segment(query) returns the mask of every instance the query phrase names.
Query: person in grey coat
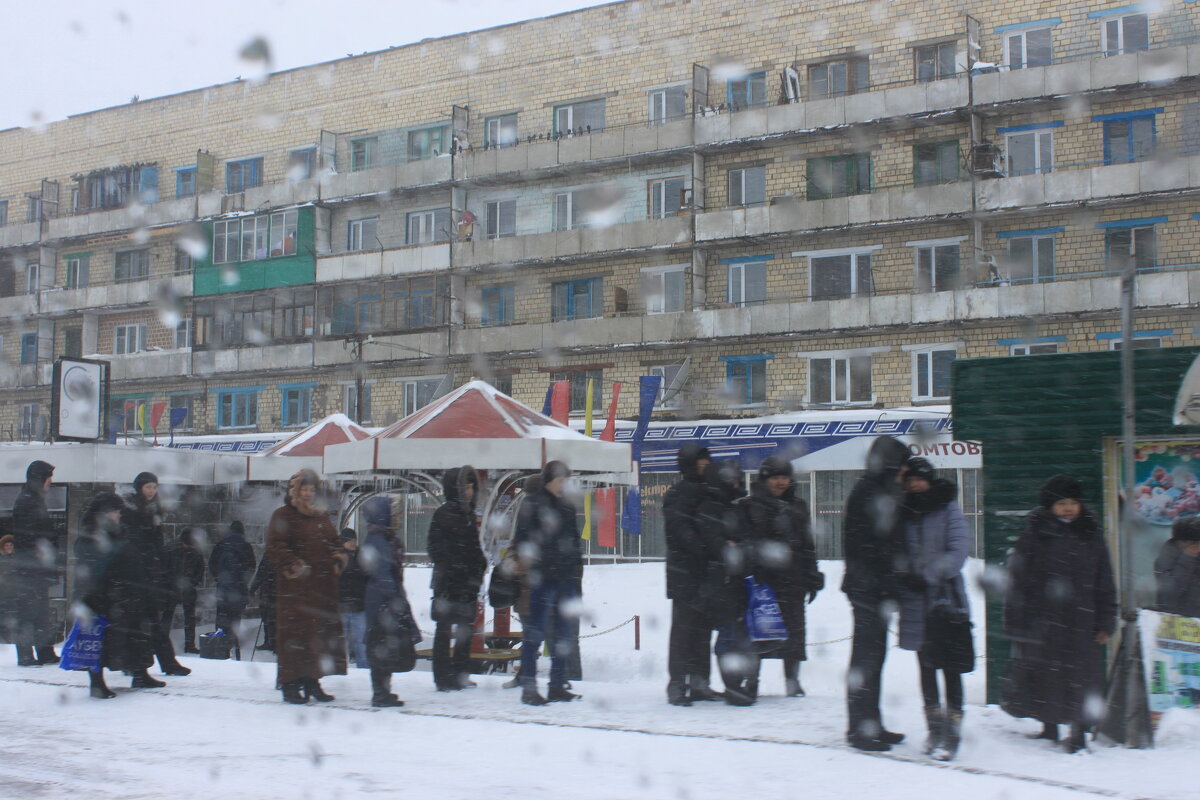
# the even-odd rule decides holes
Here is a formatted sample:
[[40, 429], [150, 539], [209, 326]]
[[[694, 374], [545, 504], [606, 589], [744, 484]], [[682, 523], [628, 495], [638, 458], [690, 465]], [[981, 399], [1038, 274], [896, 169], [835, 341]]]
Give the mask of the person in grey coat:
[[1157, 589], [1156, 610], [1166, 613], [1200, 618], [1200, 517], [1185, 517], [1175, 521], [1172, 527], [1172, 536], [1162, 547], [1154, 563], [1154, 570]]
[[[901, 648], [918, 652], [921, 686], [929, 732], [924, 751], [938, 760], [947, 761], [953, 759], [959, 745], [963, 707], [963, 691], [961, 673], [938, 659], [936, 653], [944, 652], [947, 643], [932, 641], [926, 622], [933, 607], [945, 604], [955, 613], [968, 616], [969, 610], [962, 570], [969, 552], [969, 536], [967, 522], [957, 502], [957, 487], [953, 482], [938, 477], [931, 463], [920, 456], [908, 459], [902, 515], [907, 571], [902, 574], [900, 594], [899, 643]], [[946, 706], [942, 708], [938, 682], [939, 670], [945, 683]]]

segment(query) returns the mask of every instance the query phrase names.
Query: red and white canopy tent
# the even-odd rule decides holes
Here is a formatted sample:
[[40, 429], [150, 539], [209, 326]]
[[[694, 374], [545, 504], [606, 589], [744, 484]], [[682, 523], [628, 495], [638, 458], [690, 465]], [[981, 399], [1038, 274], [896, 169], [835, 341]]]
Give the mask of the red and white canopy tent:
[[316, 422], [260, 454], [247, 457], [246, 480], [267, 481], [286, 481], [301, 468], [308, 468], [318, 473], [323, 471], [323, 454], [327, 446], [363, 440], [370, 436], [369, 432], [344, 414], [336, 413]]

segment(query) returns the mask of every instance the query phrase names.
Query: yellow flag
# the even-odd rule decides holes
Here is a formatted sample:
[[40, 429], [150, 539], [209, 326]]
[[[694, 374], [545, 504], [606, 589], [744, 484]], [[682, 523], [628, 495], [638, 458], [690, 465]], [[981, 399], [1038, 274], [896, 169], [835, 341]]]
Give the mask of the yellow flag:
[[[589, 378], [587, 382], [585, 405], [585, 423], [584, 432], [586, 436], [592, 437], [593, 419], [593, 401], [594, 379]], [[591, 518], [592, 492], [584, 492], [584, 523], [581, 538], [585, 540], [591, 540]]]

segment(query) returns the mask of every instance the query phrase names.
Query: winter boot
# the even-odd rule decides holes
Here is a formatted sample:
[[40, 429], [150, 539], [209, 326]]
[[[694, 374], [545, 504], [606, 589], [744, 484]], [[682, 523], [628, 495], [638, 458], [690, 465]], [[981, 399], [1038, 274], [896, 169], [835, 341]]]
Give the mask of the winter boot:
[[33, 647], [28, 645], [16, 645], [17, 659], [17, 665], [20, 667], [31, 667], [42, 666], [36, 657], [35, 659]]
[[50, 647], [40, 647], [36, 648], [36, 657], [39, 664], [46, 665], [59, 664], [60, 658], [55, 652], [53, 646]]
[[404, 705], [403, 701], [399, 700], [398, 696], [390, 691], [391, 681], [391, 673], [382, 670], [372, 669], [370, 675], [373, 693], [371, 703], [373, 707], [399, 707]]
[[963, 713], [961, 709], [950, 709], [944, 716], [943, 740], [931, 753], [933, 759], [940, 761], [949, 761], [955, 758], [961, 739], [961, 726]]
[[1064, 746], [1067, 753], [1073, 754], [1080, 752], [1087, 752], [1086, 735], [1086, 728], [1078, 723], [1072, 723], [1070, 727], [1070, 734], [1068, 739]]
[[1054, 742], [1059, 741], [1059, 734], [1058, 725], [1054, 723], [1044, 722], [1042, 731], [1030, 738], [1041, 740], [1046, 740]]
[[148, 688], [161, 688], [167, 685], [165, 682], [152, 678], [145, 669], [133, 671], [132, 675], [131, 688], [137, 689]]
[[925, 755], [932, 755], [943, 747], [946, 735], [947, 716], [941, 706], [925, 706], [924, 711], [928, 729], [928, 736], [925, 743], [924, 751]]
[[107, 686], [104, 679], [102, 670], [89, 671], [90, 689], [90, 697], [98, 699], [110, 699], [116, 696]]
[[790, 697], [804, 697], [806, 693], [800, 684], [799, 680], [800, 660], [792, 658], [785, 658], [783, 664], [785, 683], [785, 696]]
[[721, 693], [714, 691], [710, 687], [706, 678], [698, 676], [692, 676], [689, 681], [690, 689], [689, 696], [692, 701], [717, 701], [723, 698]]
[[307, 696], [318, 701], [323, 703], [332, 701], [336, 699], [334, 696], [324, 692], [317, 678], [309, 678], [304, 680], [305, 689]]
[[677, 706], [692, 706], [692, 700], [688, 696], [685, 684], [681, 681], [669, 681], [667, 689], [668, 703]]
[[523, 704], [534, 706], [541, 706], [547, 704], [548, 700], [539, 693], [535, 685], [530, 685], [522, 687], [521, 700]]
[[303, 681], [297, 680], [284, 683], [280, 686], [282, 693], [282, 700], [287, 703], [296, 704], [306, 704], [308, 699], [303, 692]]
[[563, 686], [553, 686], [548, 689], [546, 697], [546, 702], [568, 702], [581, 697], [579, 694], [573, 693]]

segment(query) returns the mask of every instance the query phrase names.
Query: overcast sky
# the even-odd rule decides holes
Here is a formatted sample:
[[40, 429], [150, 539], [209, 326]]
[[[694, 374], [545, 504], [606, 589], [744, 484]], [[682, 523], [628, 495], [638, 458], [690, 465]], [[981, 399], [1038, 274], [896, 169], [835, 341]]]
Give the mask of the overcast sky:
[[261, 67], [238, 56], [247, 43], [260, 36], [268, 42], [275, 71], [385, 48], [603, 4], [600, 0], [210, 0], [204, 3], [186, 3], [179, 0], [1, 0], [0, 47], [11, 69], [0, 85], [0, 129], [56, 121], [73, 114], [128, 102], [135, 95], [146, 99], [260, 74]]

